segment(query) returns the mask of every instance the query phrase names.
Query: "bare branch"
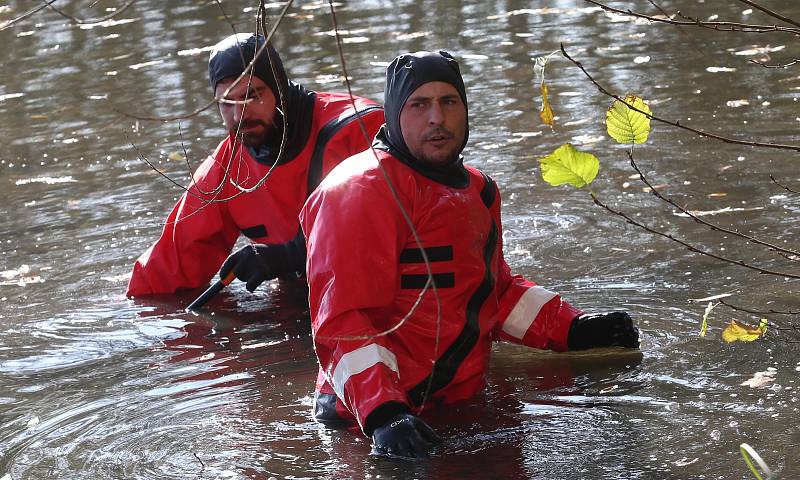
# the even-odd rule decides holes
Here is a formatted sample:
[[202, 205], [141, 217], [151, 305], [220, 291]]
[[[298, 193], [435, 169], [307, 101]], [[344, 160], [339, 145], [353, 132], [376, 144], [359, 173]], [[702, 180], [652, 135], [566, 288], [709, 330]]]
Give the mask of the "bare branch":
[[[395, 325], [384, 331], [369, 337], [386, 335], [398, 329], [414, 314], [425, 295], [430, 289], [436, 303], [437, 310], [435, 322], [436, 330], [433, 358], [438, 358], [440, 346], [441, 314], [441, 302], [436, 285], [433, 280], [432, 268], [423, 244], [411, 218], [403, 204], [388, 174], [378, 156], [368, 134], [362, 117], [356, 106], [348, 75], [339, 28], [333, 1], [329, 0], [330, 12], [343, 75], [352, 107], [356, 113], [362, 135], [366, 139], [390, 190], [391, 194], [403, 217], [415, 241], [420, 248], [428, 277], [425, 285], [419, 294], [415, 302], [404, 316]], [[430, 375], [417, 412], [421, 413], [431, 390], [433, 379], [433, 370]], [[340, 338], [344, 340], [353, 338]]]
[[711, 230], [729, 234], [733, 236], [747, 240], [749, 242], [763, 246], [773, 251], [780, 252], [796, 258], [783, 257], [795, 261], [800, 258], [800, 252], [783, 248], [778, 246], [758, 239], [749, 235], [714, 224], [703, 219], [681, 206], [671, 199], [664, 196], [652, 185], [638, 166], [635, 161], [632, 153], [627, 151], [631, 166], [639, 175], [641, 181], [649, 188], [651, 193], [656, 197], [677, 209], [698, 223], [709, 227]]
[[218, 103], [218, 99], [216, 97], [201, 107], [191, 112], [170, 116], [153, 116], [134, 114], [120, 109], [114, 106], [111, 107], [114, 111], [124, 116], [138, 120], [147, 121], [151, 121], [170, 122], [188, 119], [201, 113], [217, 103]]
[[790, 18], [784, 16], [776, 12], [772, 11], [761, 5], [753, 1], [749, 0], [739, 0], [740, 2], [759, 10], [768, 15], [778, 19], [784, 22], [795, 26], [800, 28], [800, 23]]
[[688, 17], [684, 17], [679, 12], [676, 14], [688, 19], [685, 21], [680, 21], [669, 18], [664, 18], [643, 14], [629, 10], [623, 10], [612, 7], [595, 0], [584, 0], [587, 2], [597, 6], [604, 10], [622, 15], [645, 19], [649, 21], [669, 24], [681, 26], [692, 26], [706, 28], [721, 31], [732, 31], [748, 33], [757, 33], [780, 32], [790, 33], [796, 35], [800, 35], [800, 28], [784, 27], [773, 25], [761, 25], [732, 22], [710, 21], [702, 21]]
[[[582, 64], [568, 55], [562, 42], [561, 47], [562, 54], [579, 68], [581, 69], [586, 76], [598, 89], [602, 93], [610, 97], [622, 102], [630, 109], [640, 113], [654, 120], [671, 126], [689, 131], [701, 137], [706, 137], [721, 141], [725, 143], [758, 147], [791, 150], [800, 152], [800, 145], [794, 145], [780, 144], [751, 141], [738, 140], [686, 126], [676, 121], [671, 121], [649, 114], [630, 105], [619, 96], [610, 92], [592, 77], [583, 66]], [[594, 0], [585, 0], [589, 2]]]
[[83, 19], [69, 14], [59, 9], [53, 5], [54, 1], [48, 1], [46, 6], [55, 12], [64, 17], [69, 19], [73, 22], [79, 24], [92, 24], [101, 23], [110, 19], [120, 14], [129, 8], [137, 0], [128, 0], [125, 4], [109, 14], [101, 17], [90, 19]]
[[[699, 53], [704, 54], [702, 47], [699, 43], [693, 36], [689, 34], [687, 29], [680, 28], [680, 26], [676, 26], [678, 31], [686, 38]], [[658, 4], [653, 0], [648, 0], [649, 3], [655, 8], [663, 15], [668, 18], [671, 16]]]
[[279, 15], [271, 31], [265, 35], [265, 41], [261, 48], [256, 51], [252, 60], [235, 80], [221, 96], [216, 97], [205, 105], [194, 111], [188, 113], [171, 116], [142, 116], [133, 114], [114, 108], [114, 110], [121, 114], [138, 120], [151, 121], [159, 121], [166, 122], [187, 119], [197, 115], [208, 108], [215, 103], [226, 102], [226, 97], [230, 91], [242, 81], [246, 77], [250, 76], [253, 66], [259, 57], [265, 51], [280, 23], [284, 19], [293, 0], [288, 0]]
[[4, 23], [0, 25], [0, 32], [8, 28], [22, 20], [46, 8], [55, 2], [57, 0], [46, 0], [44, 4], [38, 7], [32, 9], [27, 12]]
[[800, 195], [800, 191], [797, 191], [790, 188], [778, 182], [774, 177], [775, 176], [770, 175], [770, 179], [777, 185], [789, 192], [791, 193]]
[[756, 271], [761, 274], [773, 275], [787, 278], [800, 279], [800, 275], [784, 272], [780, 272], [767, 269], [752, 265], [741, 260], [736, 260], [721, 256], [695, 246], [683, 240], [677, 238], [669, 234], [656, 230], [633, 219], [629, 216], [621, 211], [615, 210], [604, 204], [592, 193], [590, 193], [594, 203], [613, 214], [625, 219], [627, 223], [631, 224], [651, 233], [664, 237], [683, 246], [692, 252], [701, 254], [721, 261], [739, 266]]
[[785, 64], [770, 65], [766, 64], [754, 59], [750, 59], [749, 62], [750, 62], [763, 67], [773, 69], [778, 69], [787, 68], [796, 64], [800, 63], [800, 59], [794, 59], [790, 62]]
[[201, 197], [193, 192], [188, 188], [179, 183], [163, 172], [151, 162], [147, 156], [143, 154], [139, 148], [126, 134], [126, 138], [136, 152], [139, 159], [144, 162], [155, 172], [173, 185], [178, 187], [202, 202], [207, 203], [206, 199]]
[[229, 16], [225, 10], [222, 3], [222, 0], [216, 0], [216, 3], [222, 15], [225, 20], [229, 25], [230, 26], [233, 33], [233, 34], [237, 34], [238, 33], [235, 25], [233, 21]]
[[[177, 220], [182, 220], [201, 211], [204, 206], [211, 203], [227, 202], [241, 195], [261, 187], [271, 175], [272, 171], [277, 165], [284, 151], [287, 134], [285, 115], [282, 115], [284, 124], [282, 139], [279, 152], [275, 162], [253, 187], [244, 187], [231, 177], [231, 169], [236, 153], [240, 149], [232, 148], [230, 156], [224, 167], [224, 174], [218, 185], [209, 192], [204, 192], [198, 188], [198, 193], [204, 196], [209, 195], [213, 198], [205, 198], [178, 183], [162, 172], [133, 145], [137, 151], [138, 157], [152, 169], [171, 183], [203, 203], [201, 208]], [[270, 55], [265, 52], [271, 39], [292, 3], [292, 0], [288, 0], [285, 5], [271, 31], [266, 34], [264, 45], [254, 52], [254, 58], [244, 70], [219, 98], [216, 98], [200, 110], [191, 114], [172, 117], [168, 119], [157, 117], [148, 117], [144, 119], [165, 121], [170, 120], [178, 120], [196, 114], [212, 105], [215, 101], [223, 103], [247, 103], [252, 99], [246, 99], [242, 101], [230, 101], [225, 98], [231, 89], [246, 77], [249, 83], [251, 79], [253, 66], [260, 54]], [[266, 24], [263, 20], [265, 9], [262, 0], [256, 15], [256, 30], [266, 30]], [[226, 197], [218, 198], [227, 182], [239, 191]], [[285, 112], [285, 95], [279, 83], [278, 92], [280, 100], [281, 112]], [[190, 167], [191, 184], [196, 186]], [[241, 125], [241, 120], [233, 137], [238, 137], [238, 129]], [[270, 62], [273, 74], [276, 74], [274, 65]], [[140, 118], [121, 111], [120, 113], [136, 118]]]
[[[436, 352], [438, 352], [438, 332], [440, 320], [440, 302], [437, 289], [433, 279], [431, 266], [424, 248], [421, 248], [422, 257], [428, 271], [428, 280], [411, 309], [397, 324], [382, 332], [372, 335], [368, 338], [386, 335], [401, 327], [404, 322], [414, 313], [427, 291], [431, 288], [437, 304], [437, 333]], [[362, 134], [370, 145], [371, 139], [368, 134], [362, 117], [356, 106], [350, 83], [343, 51], [343, 48], [334, 6], [332, 0], [329, 0], [331, 15], [337, 48], [344, 78], [351, 104], [357, 116]], [[375, 149], [371, 145], [372, 152], [376, 159], [385, 179], [406, 223], [410, 229], [416, 243], [421, 247], [423, 246], [412, 220], [399, 198], [391, 180], [380, 161]], [[341, 340], [360, 340], [366, 338], [360, 337], [342, 337]], [[435, 352], [434, 359], [439, 356]]]
[[739, 306], [731, 304], [722, 299], [718, 302], [734, 310], [740, 311], [756, 315], [800, 315], [800, 311], [781, 311], [772, 309], [766, 310], [754, 310]]

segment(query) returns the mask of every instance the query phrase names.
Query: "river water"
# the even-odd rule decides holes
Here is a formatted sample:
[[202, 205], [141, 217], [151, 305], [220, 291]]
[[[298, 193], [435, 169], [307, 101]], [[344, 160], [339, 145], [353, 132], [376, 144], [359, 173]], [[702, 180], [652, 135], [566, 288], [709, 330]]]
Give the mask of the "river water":
[[[272, 282], [252, 296], [237, 284], [216, 298], [201, 316], [186, 314], [182, 308], [199, 292], [133, 301], [122, 296], [133, 260], [158, 236], [164, 218], [180, 191], [145, 165], [144, 156], [180, 184], [188, 182], [184, 155], [196, 167], [225, 133], [214, 107], [181, 122], [139, 121], [118, 112], [157, 117], [191, 112], [211, 100], [205, 71], [209, 46], [232, 30], [252, 31], [255, 1], [222, 2], [227, 18], [216, 2], [164, 2], [141, 0], [111, 21], [80, 26], [46, 9], [0, 32], [0, 140], [0, 275], [0, 479], [374, 478], [751, 479], [738, 445], [749, 443], [781, 478], [800, 478], [798, 315], [772, 314], [766, 337], [752, 343], [724, 343], [720, 331], [732, 319], [755, 325], [762, 316], [718, 306], [710, 313], [708, 335], [698, 336], [706, 297], [728, 293], [727, 302], [753, 310], [800, 311], [797, 282], [708, 259], [634, 226], [594, 205], [587, 191], [544, 184], [536, 161], [567, 141], [600, 157], [601, 171], [592, 188], [601, 201], [648, 225], [724, 256], [797, 275], [797, 260], [698, 225], [644, 191], [622, 148], [605, 135], [603, 122], [609, 102], [572, 63], [555, 55], [545, 71], [557, 120], [553, 131], [538, 120], [539, 95], [531, 58], [557, 50], [560, 42], [597, 80], [619, 94], [635, 93], [648, 100], [657, 116], [741, 139], [800, 144], [800, 68], [770, 69], [746, 62], [752, 58], [779, 65], [800, 57], [797, 37], [786, 33], [746, 34], [649, 24], [607, 14], [579, 0], [349, 1], [336, 4], [354, 93], [381, 100], [384, 65], [402, 51], [444, 48], [460, 58], [470, 98], [471, 132], [466, 161], [494, 176], [503, 191], [506, 257], [515, 271], [559, 291], [572, 303], [589, 310], [627, 309], [642, 329], [641, 355], [612, 350], [558, 355], [506, 345], [495, 346], [487, 391], [473, 401], [425, 417], [446, 441], [429, 461], [408, 463], [372, 457], [365, 437], [324, 429], [309, 417], [316, 368], [303, 287]], [[789, 248], [798, 247], [794, 225], [800, 218], [800, 197], [771, 182], [769, 177], [800, 190], [797, 151], [729, 145], [655, 123], [650, 140], [633, 151], [638, 164], [660, 191], [707, 219]], [[316, 90], [343, 90], [327, 4], [297, 2], [275, 39], [292, 78]], [[662, 7], [702, 18], [769, 24], [775, 21], [737, 1], [662, 1]], [[98, 18], [123, 2], [87, 1], [66, 4], [73, 15]], [[15, 17], [37, 3], [12, 0], [0, 7], [0, 22]], [[797, 2], [765, 0], [761, 3], [800, 20]], [[657, 13], [650, 2], [615, 2], [619, 6]], [[274, 20], [281, 4], [269, 8]]]

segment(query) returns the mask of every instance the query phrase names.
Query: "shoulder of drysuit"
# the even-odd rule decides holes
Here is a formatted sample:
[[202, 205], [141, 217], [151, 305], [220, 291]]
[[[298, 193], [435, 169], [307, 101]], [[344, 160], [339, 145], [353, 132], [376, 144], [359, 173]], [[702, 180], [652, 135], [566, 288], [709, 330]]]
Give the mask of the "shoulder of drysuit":
[[332, 170], [321, 183], [317, 190], [321, 194], [328, 192], [338, 192], [356, 189], [361, 189], [367, 185], [385, 183], [377, 181], [382, 174], [380, 170], [380, 166], [375, 154], [382, 154], [383, 152], [375, 152], [371, 149], [367, 149], [344, 160], [335, 167]]
[[468, 165], [464, 165], [470, 177], [470, 184], [475, 185], [479, 188], [484, 202], [489, 207], [498, 201], [500, 196], [500, 192], [496, 182], [489, 175], [477, 168]]
[[[341, 187], [349, 184], [386, 183], [382, 169], [396, 182], [406, 179], [416, 182], [433, 182], [405, 164], [392, 154], [380, 149], [369, 149], [348, 158], [335, 167], [322, 183], [320, 187], [324, 189], [334, 186]], [[466, 165], [464, 167], [468, 173], [470, 180], [470, 184], [484, 190], [496, 197], [498, 192], [496, 183], [492, 178], [477, 168]]]
[[382, 113], [382, 107], [376, 102], [363, 97], [353, 96], [352, 100], [350, 95], [345, 93], [331, 92], [316, 92], [315, 101], [315, 109], [322, 123], [327, 123], [332, 120], [343, 120], [354, 115], [353, 106], [354, 102], [359, 112], [367, 111], [367, 114]]

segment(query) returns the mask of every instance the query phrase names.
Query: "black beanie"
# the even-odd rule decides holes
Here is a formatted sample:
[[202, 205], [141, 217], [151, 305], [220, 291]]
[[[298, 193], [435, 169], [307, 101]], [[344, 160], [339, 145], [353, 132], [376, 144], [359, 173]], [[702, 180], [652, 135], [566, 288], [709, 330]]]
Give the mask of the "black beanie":
[[[210, 54], [208, 67], [209, 79], [212, 91], [216, 91], [217, 84], [227, 78], [239, 76], [253, 59], [256, 51], [263, 46], [265, 40], [263, 36], [251, 33], [242, 33], [229, 36], [215, 45]], [[278, 84], [286, 96], [288, 89], [288, 79], [280, 58], [277, 52], [270, 44], [265, 51], [260, 54], [253, 67], [252, 73], [268, 85], [278, 100], [280, 94]]]
[[[403, 138], [400, 123], [400, 114], [405, 103], [411, 94], [422, 85], [429, 82], [440, 81], [453, 85], [458, 92], [467, 110], [468, 106], [464, 84], [457, 61], [446, 51], [433, 52], [421, 51], [420, 52], [403, 54], [395, 58], [387, 68], [384, 96], [384, 108], [388, 139], [394, 147], [399, 149], [410, 156], [411, 155]], [[465, 136], [459, 152], [463, 149], [467, 142], [469, 129], [467, 121]]]

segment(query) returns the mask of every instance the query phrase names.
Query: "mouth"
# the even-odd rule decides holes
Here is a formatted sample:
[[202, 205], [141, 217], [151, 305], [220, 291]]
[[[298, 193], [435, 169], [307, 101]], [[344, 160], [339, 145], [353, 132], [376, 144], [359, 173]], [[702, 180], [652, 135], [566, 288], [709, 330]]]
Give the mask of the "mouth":
[[263, 126], [260, 122], [253, 122], [251, 123], [246, 123], [242, 125], [241, 124], [240, 131], [251, 131], [260, 128], [264, 127]]
[[453, 138], [453, 134], [449, 132], [443, 131], [437, 131], [429, 134], [424, 137], [424, 141], [435, 146], [442, 146], [446, 144]]

